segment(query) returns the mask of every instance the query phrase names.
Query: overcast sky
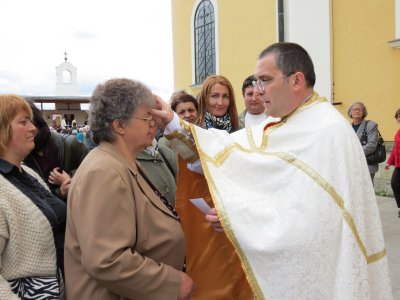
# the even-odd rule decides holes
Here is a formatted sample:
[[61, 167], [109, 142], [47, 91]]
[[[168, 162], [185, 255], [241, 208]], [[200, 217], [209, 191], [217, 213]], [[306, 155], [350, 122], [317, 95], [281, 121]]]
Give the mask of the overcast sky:
[[21, 95], [36, 95], [40, 96], [55, 95], [56, 67], [64, 62], [64, 52], [68, 52], [68, 61], [76, 67], [80, 95], [90, 95], [97, 84], [113, 77], [125, 77], [140, 80], [163, 98], [168, 98], [173, 90], [172, 39], [171, 16], [171, 5], [169, 0], [116, 0], [112, 1], [74, 0], [63, 1], [57, 0], [1, 0], [0, 5], [0, 93], [15, 93]]

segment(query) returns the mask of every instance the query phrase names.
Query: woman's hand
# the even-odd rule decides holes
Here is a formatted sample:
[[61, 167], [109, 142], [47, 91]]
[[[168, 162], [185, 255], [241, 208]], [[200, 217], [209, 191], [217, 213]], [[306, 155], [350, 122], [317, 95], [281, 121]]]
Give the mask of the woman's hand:
[[67, 197], [71, 182], [71, 178], [69, 179], [64, 181], [60, 187], [60, 192], [63, 198], [66, 198]]
[[66, 181], [71, 179], [70, 175], [66, 172], [63, 169], [61, 172], [59, 168], [54, 168], [50, 173], [48, 180], [49, 182], [50, 183], [54, 185], [60, 186]]
[[154, 94], [154, 97], [156, 101], [156, 108], [152, 109], [150, 113], [154, 116], [158, 127], [165, 128], [166, 125], [171, 122], [174, 116], [174, 113], [170, 106], [165, 102], [158, 96]]
[[388, 170], [390, 167], [389, 163], [388, 165], [387, 163], [384, 168], [386, 170]]
[[187, 274], [182, 272], [181, 275], [181, 283], [180, 287], [178, 300], [189, 300], [194, 290], [194, 284], [192, 280]]
[[215, 231], [219, 232], [223, 232], [223, 229], [216, 212], [215, 208], [211, 208], [205, 218], [206, 218], [207, 221], [211, 223], [211, 224], [214, 228]]

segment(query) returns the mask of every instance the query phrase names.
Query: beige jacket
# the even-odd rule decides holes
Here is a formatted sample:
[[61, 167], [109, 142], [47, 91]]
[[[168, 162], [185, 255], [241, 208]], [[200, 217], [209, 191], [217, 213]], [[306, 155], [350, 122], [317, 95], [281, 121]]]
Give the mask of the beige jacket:
[[182, 230], [179, 222], [155, 194], [140, 174], [135, 171], [113, 145], [104, 142], [100, 146], [91, 151], [82, 163], [75, 175], [69, 192], [65, 249], [65, 266], [67, 299], [102, 299], [177, 299], [181, 280], [181, 271], [184, 259], [184, 239]]

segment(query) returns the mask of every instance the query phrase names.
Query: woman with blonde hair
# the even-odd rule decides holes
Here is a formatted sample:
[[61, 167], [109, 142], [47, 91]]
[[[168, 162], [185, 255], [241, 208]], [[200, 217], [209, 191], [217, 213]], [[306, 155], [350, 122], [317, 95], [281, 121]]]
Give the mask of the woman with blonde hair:
[[239, 123], [235, 100], [234, 91], [232, 86], [228, 79], [220, 75], [213, 75], [208, 77], [207, 77], [203, 83], [199, 98], [199, 111], [198, 113], [199, 117], [197, 123], [198, 125], [207, 129], [212, 128], [227, 130], [230, 133], [239, 129]]
[[35, 126], [32, 122], [32, 111], [28, 103], [21, 97], [14, 95], [0, 95], [0, 264], [0, 299], [63, 299], [63, 293], [62, 282], [64, 234], [65, 229], [66, 207], [65, 203], [53, 195], [38, 174], [31, 169], [22, 164], [23, 159], [35, 148], [34, 139], [37, 131]]

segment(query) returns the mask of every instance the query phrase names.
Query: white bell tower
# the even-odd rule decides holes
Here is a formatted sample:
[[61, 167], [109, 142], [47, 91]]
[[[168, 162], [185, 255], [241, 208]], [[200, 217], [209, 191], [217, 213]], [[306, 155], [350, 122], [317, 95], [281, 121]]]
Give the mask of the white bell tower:
[[64, 58], [65, 62], [56, 67], [56, 74], [57, 78], [55, 94], [57, 96], [78, 96], [79, 90], [78, 92], [77, 75], [77, 68], [68, 61], [67, 52], [64, 52]]

